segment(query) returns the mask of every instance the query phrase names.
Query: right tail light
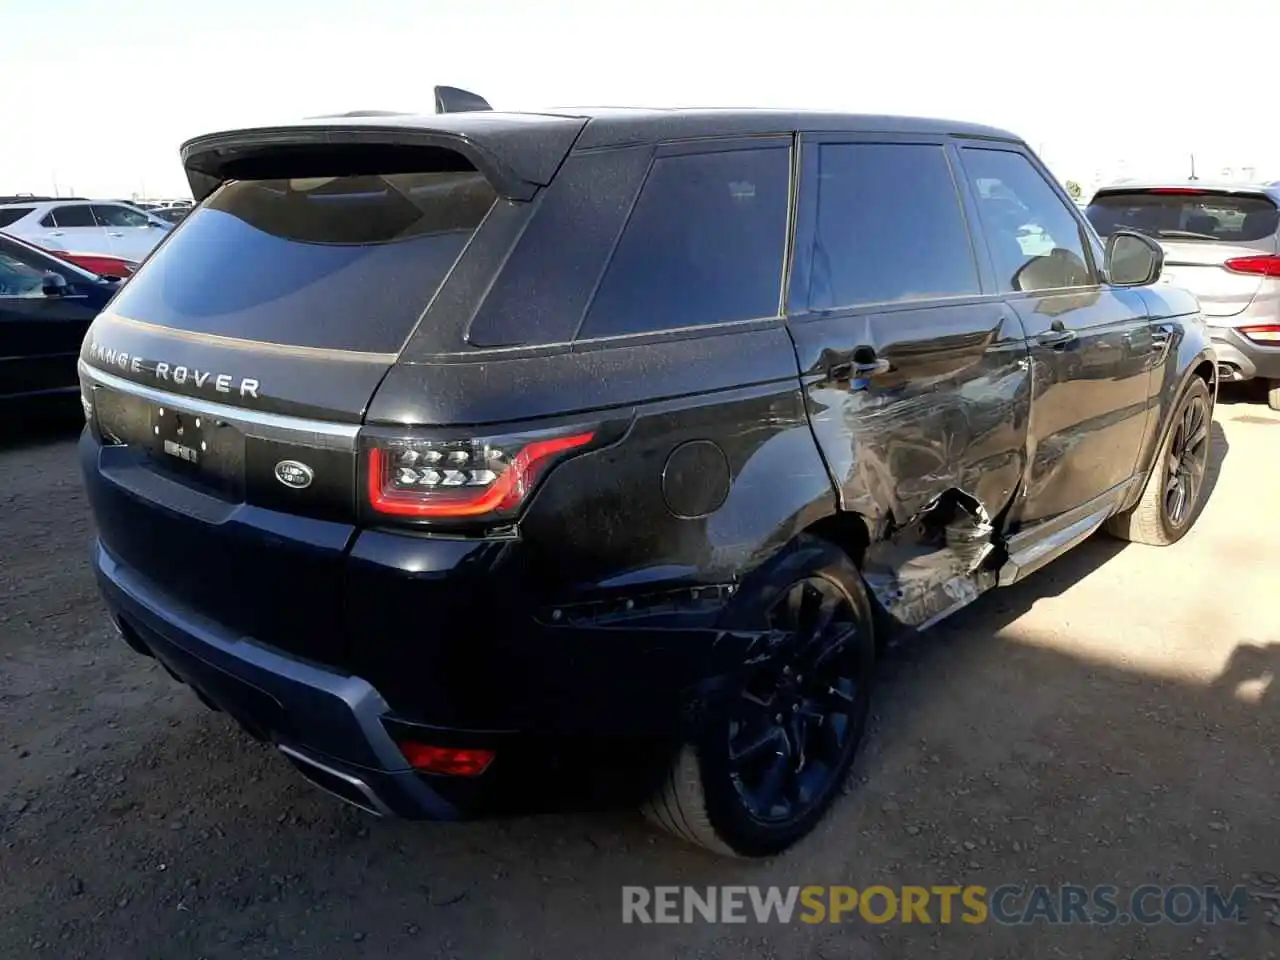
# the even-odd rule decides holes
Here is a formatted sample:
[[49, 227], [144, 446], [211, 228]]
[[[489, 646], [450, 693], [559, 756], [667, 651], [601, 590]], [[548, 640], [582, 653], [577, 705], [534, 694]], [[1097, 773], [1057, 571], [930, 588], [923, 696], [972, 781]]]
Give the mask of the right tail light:
[[1280, 324], [1261, 324], [1245, 326], [1238, 328], [1238, 332], [1253, 342], [1264, 344], [1280, 344]]
[[561, 460], [595, 447], [601, 438], [598, 428], [578, 426], [574, 428], [498, 437], [441, 440], [406, 436], [370, 439], [367, 450], [367, 497], [373, 512], [387, 516], [423, 520], [506, 520], [516, 514], [548, 470]]
[[1238, 273], [1274, 277], [1280, 277], [1280, 256], [1274, 255], [1259, 255], [1226, 259], [1224, 266], [1228, 269]]

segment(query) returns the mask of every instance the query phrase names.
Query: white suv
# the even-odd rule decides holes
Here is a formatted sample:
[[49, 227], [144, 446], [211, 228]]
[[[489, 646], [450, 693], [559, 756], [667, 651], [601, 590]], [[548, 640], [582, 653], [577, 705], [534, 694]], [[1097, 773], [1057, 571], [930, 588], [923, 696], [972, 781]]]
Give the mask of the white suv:
[[49, 250], [73, 253], [109, 255], [140, 262], [172, 228], [172, 224], [127, 204], [108, 201], [69, 200], [0, 204], [0, 230]]

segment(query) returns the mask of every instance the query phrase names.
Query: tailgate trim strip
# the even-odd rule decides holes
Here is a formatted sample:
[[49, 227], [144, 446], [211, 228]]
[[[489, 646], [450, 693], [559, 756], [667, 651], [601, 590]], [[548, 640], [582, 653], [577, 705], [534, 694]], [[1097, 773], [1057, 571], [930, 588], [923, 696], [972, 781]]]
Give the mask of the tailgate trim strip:
[[168, 405], [178, 410], [201, 415], [226, 422], [240, 430], [245, 436], [265, 440], [285, 442], [315, 448], [355, 451], [360, 427], [356, 424], [335, 423], [241, 408], [148, 387], [98, 369], [81, 360], [78, 365], [81, 376], [92, 383], [118, 392], [139, 397], [154, 403]]

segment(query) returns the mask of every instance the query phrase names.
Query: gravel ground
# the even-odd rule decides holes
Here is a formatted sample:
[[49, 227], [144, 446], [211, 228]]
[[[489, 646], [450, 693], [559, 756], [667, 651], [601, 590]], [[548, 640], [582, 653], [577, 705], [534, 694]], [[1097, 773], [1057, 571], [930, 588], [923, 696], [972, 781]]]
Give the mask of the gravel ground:
[[[994, 593], [888, 658], [871, 737], [847, 795], [815, 836], [775, 863], [747, 864], [717, 860], [656, 834], [629, 812], [465, 824], [376, 822], [317, 792], [147, 660], [131, 654], [107, 629], [85, 559], [92, 530], [75, 467], [72, 426], [53, 427], [0, 444], [0, 957], [176, 958], [181, 957], [753, 957], [1148, 957], [1259, 958], [1280, 956], [1280, 768], [1280, 621], [1275, 604], [1280, 512], [1266, 482], [1280, 463], [1280, 419], [1253, 398], [1227, 396], [1218, 409], [1216, 484], [1199, 526], [1177, 547], [1160, 551], [1096, 538], [1014, 588]], [[622, 884], [923, 884], [1244, 884], [1256, 892], [1244, 924], [1036, 927], [898, 924], [624, 926], [619, 920]]]

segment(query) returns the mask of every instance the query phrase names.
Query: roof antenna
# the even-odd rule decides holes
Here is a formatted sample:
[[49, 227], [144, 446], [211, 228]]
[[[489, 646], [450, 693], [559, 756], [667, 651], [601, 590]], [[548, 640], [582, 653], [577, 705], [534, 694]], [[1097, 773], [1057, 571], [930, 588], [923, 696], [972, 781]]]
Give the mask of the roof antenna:
[[488, 111], [492, 109], [489, 103], [479, 95], [463, 89], [447, 86], [436, 86], [434, 90], [436, 114], [478, 111]]
[[1189, 179], [1190, 181], [1194, 181], [1198, 180], [1195, 168], [1195, 154], [1191, 152], [1190, 157], [1191, 169]]

